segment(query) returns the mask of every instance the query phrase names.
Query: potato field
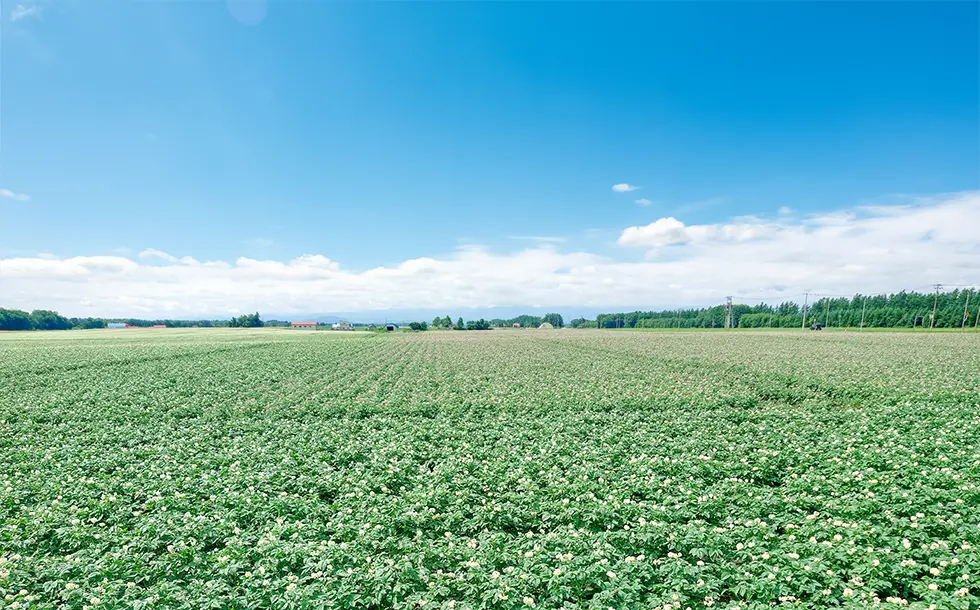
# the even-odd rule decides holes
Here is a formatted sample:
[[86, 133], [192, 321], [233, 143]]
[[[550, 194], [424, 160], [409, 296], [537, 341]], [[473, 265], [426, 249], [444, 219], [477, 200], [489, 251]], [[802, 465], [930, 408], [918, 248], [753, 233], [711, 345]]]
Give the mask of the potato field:
[[980, 599], [980, 336], [968, 333], [652, 332], [510, 330], [373, 334], [260, 329], [170, 329], [10, 333], [0, 337], [0, 602], [3, 608], [144, 609], [158, 608], [503, 609], [899, 608], [976, 609]]

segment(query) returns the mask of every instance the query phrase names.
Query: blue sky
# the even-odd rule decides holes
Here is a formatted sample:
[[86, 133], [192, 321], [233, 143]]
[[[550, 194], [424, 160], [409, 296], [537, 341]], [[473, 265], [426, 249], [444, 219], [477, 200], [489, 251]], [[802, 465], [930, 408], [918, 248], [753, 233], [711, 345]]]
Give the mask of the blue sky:
[[[320, 255], [355, 273], [425, 257], [451, 262], [473, 247], [503, 257], [542, 247], [559, 255], [587, 253], [610, 263], [668, 261], [688, 256], [684, 247], [658, 253], [623, 240], [624, 230], [671, 218], [687, 226], [721, 226], [747, 216], [764, 219], [830, 214], [868, 204], [891, 204], [980, 189], [980, 14], [977, 3], [499, 3], [179, 2], [49, 2], [24, 0], [3, 3], [0, 198], [0, 259], [124, 257], [143, 265], [176, 263], [141, 251], [231, 263], [240, 257], [285, 263], [303, 255]], [[17, 298], [35, 302], [42, 289], [18, 284]], [[612, 190], [616, 183], [640, 187], [627, 193]]]

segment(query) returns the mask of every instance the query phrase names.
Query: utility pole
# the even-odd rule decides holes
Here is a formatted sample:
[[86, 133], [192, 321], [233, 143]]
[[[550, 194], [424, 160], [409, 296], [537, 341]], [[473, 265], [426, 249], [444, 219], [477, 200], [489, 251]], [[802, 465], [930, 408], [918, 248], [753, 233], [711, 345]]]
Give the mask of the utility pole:
[[801, 329], [805, 329], [806, 316], [807, 312], [808, 293], [805, 293], [805, 299], [802, 312], [802, 320]]
[[829, 326], [829, 315], [830, 297], [824, 297], [827, 299], [826, 304], [825, 322], [824, 326], [827, 327]]
[[938, 283], [934, 285], [935, 291], [934, 302], [934, 306], [931, 317], [930, 325], [930, 329], [934, 328], [935, 317], [938, 300], [939, 291], [942, 289], [942, 285]]
[[965, 328], [968, 319], [969, 313], [968, 309], [970, 297], [970, 291], [967, 291], [966, 305], [965, 305], [963, 318], [961, 326], [961, 329]]
[[726, 296], [726, 300], [725, 309], [726, 313], [725, 322], [724, 328], [729, 329], [732, 327], [732, 296]]
[[865, 314], [867, 301], [867, 296], [865, 296], [863, 300], [861, 319], [860, 323], [859, 332], [863, 332], [863, 326], [865, 318]]

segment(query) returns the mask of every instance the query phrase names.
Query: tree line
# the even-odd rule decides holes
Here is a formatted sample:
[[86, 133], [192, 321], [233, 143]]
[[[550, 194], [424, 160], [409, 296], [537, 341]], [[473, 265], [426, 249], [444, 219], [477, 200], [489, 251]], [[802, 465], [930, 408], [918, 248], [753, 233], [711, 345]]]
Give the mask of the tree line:
[[21, 310], [5, 309], [0, 308], [0, 330], [65, 330], [75, 327], [70, 320], [52, 311], [46, 310], [35, 310], [29, 313]]
[[[21, 310], [0, 308], [0, 330], [60, 330], [105, 328], [111, 323], [122, 323], [129, 326], [145, 328], [162, 325], [171, 328], [210, 327], [254, 327], [267, 325], [257, 313], [234, 317], [230, 320], [211, 320], [207, 319], [193, 320], [119, 318], [67, 317], [51, 310], [36, 310], [29, 312]], [[289, 322], [277, 321], [269, 321], [274, 326], [288, 326]]]
[[[935, 305], [935, 320], [932, 326], [939, 328], [960, 328], [964, 322], [964, 311], [969, 301], [966, 319], [967, 326], [973, 326], [980, 307], [980, 290], [967, 289], [938, 293], [902, 292], [880, 295], [856, 295], [852, 297], [822, 297], [806, 304], [806, 324], [818, 323], [833, 327], [859, 327], [864, 316], [863, 326], [880, 328], [929, 327], [932, 313]], [[726, 314], [724, 304], [713, 307], [655, 311], [640, 311], [599, 314], [595, 321], [577, 317], [569, 323], [571, 327], [580, 328], [723, 328]], [[800, 328], [803, 324], [803, 305], [793, 301], [787, 301], [776, 305], [763, 303], [751, 305], [737, 303], [732, 305], [732, 326], [742, 328]]]
[[[454, 323], [449, 315], [443, 318], [437, 316], [433, 321], [431, 325], [432, 328], [464, 330], [490, 330], [491, 326], [491, 322], [482, 318], [465, 322], [461, 316]], [[409, 325], [412, 330], [426, 330], [428, 326], [424, 321], [420, 323], [413, 323]]]
[[[537, 327], [546, 322], [550, 323], [556, 328], [561, 328], [565, 325], [562, 315], [558, 313], [548, 313], [543, 316], [536, 316], [524, 314], [508, 319], [496, 318], [489, 320], [481, 319], [465, 322], [460, 316], [455, 323], [450, 316], [440, 317], [435, 317], [429, 326], [432, 328], [443, 329], [474, 330], [488, 330], [494, 327], [512, 327], [515, 323], [523, 327]], [[424, 328], [417, 329], [413, 330], [424, 330]]]
[[[883, 328], [929, 326], [935, 305], [935, 319], [932, 325], [938, 328], [958, 328], [964, 324], [964, 309], [969, 302], [965, 325], [973, 327], [980, 308], [980, 289], [958, 289], [937, 294], [904, 291], [885, 295], [856, 295], [852, 297], [822, 297], [805, 305], [807, 323], [820, 323], [832, 327], [858, 327], [863, 316], [863, 326]], [[189, 320], [118, 318], [66, 317], [49, 310], [26, 311], [0, 308], [0, 330], [55, 330], [105, 328], [109, 323], [117, 322], [137, 327], [165, 326], [174, 328], [191, 327], [241, 327], [288, 326], [290, 322], [277, 320], [263, 321], [257, 312], [234, 317], [229, 320]], [[572, 328], [723, 328], [725, 320], [725, 305], [711, 307], [653, 311], [639, 311], [599, 314], [595, 320], [579, 317], [568, 322]], [[753, 305], [738, 303], [732, 306], [732, 323], [735, 328], [799, 328], [803, 323], [803, 306], [795, 301], [787, 301], [776, 305], [761, 303]], [[523, 327], [537, 327], [546, 321], [558, 329], [566, 326], [560, 313], [548, 313], [543, 316], [523, 315], [508, 319], [499, 318], [464, 321], [461, 316], [454, 322], [450, 316], [436, 317], [431, 324], [418, 322], [410, 328], [421, 330], [428, 328], [451, 328], [463, 330], [487, 330], [493, 327], [511, 327], [516, 323]]]
[[537, 316], [524, 314], [510, 319], [494, 319], [490, 321], [493, 326], [507, 327], [511, 327], [516, 323], [523, 327], [535, 328], [546, 322], [551, 324], [556, 328], [561, 328], [565, 326], [562, 314], [556, 313], [548, 313], [543, 316]]

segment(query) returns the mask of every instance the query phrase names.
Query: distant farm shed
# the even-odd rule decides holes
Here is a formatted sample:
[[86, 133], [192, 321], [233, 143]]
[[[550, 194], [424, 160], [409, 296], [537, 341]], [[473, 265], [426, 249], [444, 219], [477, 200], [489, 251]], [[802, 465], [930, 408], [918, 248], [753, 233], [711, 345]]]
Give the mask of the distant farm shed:
[[384, 326], [385, 330], [390, 332], [394, 331], [398, 329], [397, 325], [389, 323]]
[[317, 323], [310, 321], [300, 321], [296, 322], [290, 322], [290, 326], [294, 328], [309, 329], [316, 329]]
[[160, 329], [164, 328], [167, 328], [166, 325], [162, 324], [158, 324], [156, 325], [152, 325], [151, 329], [152, 328]]
[[541, 329], [553, 329], [554, 327], [551, 323], [547, 322], [543, 322], [539, 327]]
[[512, 327], [516, 328], [520, 328], [521, 326], [522, 325], [518, 322], [514, 322], [512, 325]]
[[122, 329], [127, 327], [127, 324], [119, 322], [111, 322], [107, 323], [107, 328], [114, 329]]

